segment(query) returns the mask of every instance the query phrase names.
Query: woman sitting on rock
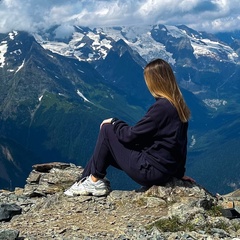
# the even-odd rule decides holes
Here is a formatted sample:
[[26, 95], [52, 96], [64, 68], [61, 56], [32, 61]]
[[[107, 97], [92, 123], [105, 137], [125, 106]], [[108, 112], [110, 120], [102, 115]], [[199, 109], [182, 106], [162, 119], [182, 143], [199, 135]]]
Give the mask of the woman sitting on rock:
[[154, 104], [149, 109], [143, 118], [133, 126], [129, 126], [128, 124], [121, 120], [114, 118], [105, 119], [100, 126], [100, 131], [93, 155], [84, 170], [82, 175], [82, 179], [71, 186], [65, 193], [67, 196], [80, 195], [89, 195], [100, 196], [107, 195], [110, 191], [110, 186], [105, 177], [107, 168], [111, 165], [122, 170], [136, 182], [143, 186], [150, 187], [153, 185], [163, 185], [173, 177], [181, 179], [193, 181], [190, 177], [184, 176], [187, 151], [187, 139], [188, 121], [190, 117], [190, 111], [185, 102], [176, 81], [171, 66], [165, 61], [161, 59], [157, 59], [147, 64], [144, 70], [144, 76], [146, 84], [150, 92], [156, 100]]

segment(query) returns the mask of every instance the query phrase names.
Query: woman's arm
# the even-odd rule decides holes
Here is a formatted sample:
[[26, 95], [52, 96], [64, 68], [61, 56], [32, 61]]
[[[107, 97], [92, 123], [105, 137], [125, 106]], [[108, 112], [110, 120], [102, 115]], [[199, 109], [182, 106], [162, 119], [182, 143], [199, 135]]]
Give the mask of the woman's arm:
[[129, 126], [126, 122], [114, 118], [110, 118], [106, 119], [100, 124], [100, 128], [105, 124], [111, 124], [114, 119], [114, 130], [120, 142], [129, 143], [133, 142], [136, 143], [145, 137], [152, 136], [156, 132], [157, 128], [156, 120], [159, 119], [160, 111], [159, 107], [155, 106], [155, 103], [147, 112], [144, 117], [133, 126]]
[[144, 117], [133, 126], [130, 126], [125, 122], [121, 120], [117, 120], [114, 124], [114, 130], [119, 140], [120, 141], [124, 143], [133, 143], [137, 144], [146, 141], [150, 138], [154, 136], [154, 135], [157, 131], [159, 126], [159, 122], [161, 121], [161, 109], [159, 105], [155, 104], [147, 111], [147, 112]]

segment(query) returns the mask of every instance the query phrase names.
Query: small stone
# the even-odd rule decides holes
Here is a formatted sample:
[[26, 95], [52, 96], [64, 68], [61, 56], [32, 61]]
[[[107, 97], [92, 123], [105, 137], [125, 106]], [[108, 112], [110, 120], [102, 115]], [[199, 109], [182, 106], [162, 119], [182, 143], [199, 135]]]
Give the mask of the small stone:
[[23, 193], [24, 189], [22, 188], [16, 187], [14, 191], [14, 194], [17, 195], [23, 195]]
[[17, 239], [19, 235], [19, 231], [18, 230], [14, 230], [8, 229], [6, 230], [0, 230], [0, 240], [13, 240]]
[[27, 179], [27, 183], [38, 183], [40, 179], [42, 174], [34, 170], [30, 173], [30, 174], [28, 178]]
[[166, 201], [160, 198], [154, 197], [148, 197], [147, 200], [147, 207], [158, 207], [162, 206], [162, 207], [167, 205]]
[[212, 228], [211, 231], [212, 234], [217, 235], [222, 238], [229, 236], [229, 234], [225, 231], [222, 229], [216, 228]]

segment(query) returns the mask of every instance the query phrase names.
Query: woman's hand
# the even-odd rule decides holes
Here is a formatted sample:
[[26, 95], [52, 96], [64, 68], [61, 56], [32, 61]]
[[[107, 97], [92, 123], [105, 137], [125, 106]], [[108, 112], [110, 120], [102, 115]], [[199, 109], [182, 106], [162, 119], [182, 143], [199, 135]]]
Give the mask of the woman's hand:
[[100, 125], [100, 130], [104, 124], [111, 124], [111, 122], [113, 118], [110, 118], [103, 120], [101, 124]]
[[192, 178], [187, 176], [183, 176], [182, 179], [182, 180], [189, 181], [192, 183], [195, 183], [195, 180]]

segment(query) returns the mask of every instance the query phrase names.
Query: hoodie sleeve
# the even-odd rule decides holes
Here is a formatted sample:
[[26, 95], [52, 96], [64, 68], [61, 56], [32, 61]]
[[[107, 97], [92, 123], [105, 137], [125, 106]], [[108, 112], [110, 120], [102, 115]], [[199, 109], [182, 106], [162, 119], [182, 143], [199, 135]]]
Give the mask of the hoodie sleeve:
[[116, 134], [120, 142], [124, 143], [128, 143], [139, 144], [143, 142], [148, 140], [151, 137], [157, 132], [158, 126], [156, 119], [159, 119], [160, 111], [159, 107], [155, 103], [147, 112], [144, 117], [133, 126], [129, 126], [128, 124], [121, 120], [117, 120], [114, 124], [114, 131]]

